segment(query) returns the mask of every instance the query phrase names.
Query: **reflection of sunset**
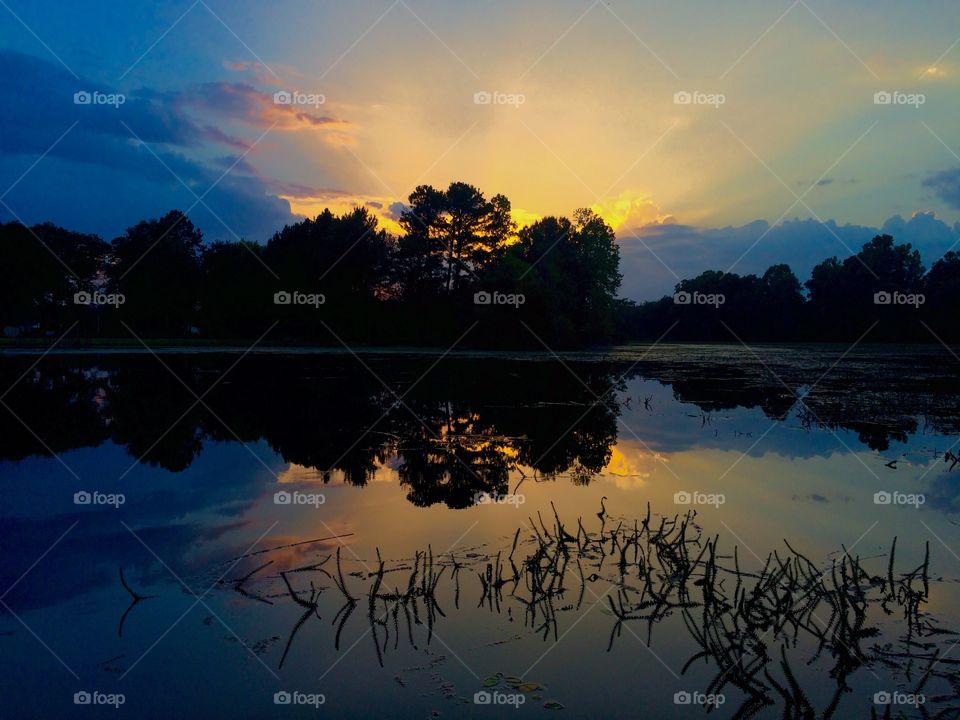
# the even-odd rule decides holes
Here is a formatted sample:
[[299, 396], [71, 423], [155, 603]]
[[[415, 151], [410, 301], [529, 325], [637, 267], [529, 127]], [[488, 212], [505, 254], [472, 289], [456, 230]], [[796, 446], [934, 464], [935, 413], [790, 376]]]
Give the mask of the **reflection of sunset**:
[[611, 448], [611, 458], [603, 472], [617, 487], [624, 489], [637, 488], [645, 485], [658, 464], [665, 461], [659, 453], [654, 454], [636, 444], [622, 441]]
[[[324, 472], [318, 469], [293, 463], [289, 463], [287, 469], [277, 473], [277, 482], [283, 484], [308, 484], [312, 483], [325, 484], [345, 484], [343, 472], [339, 470], [335, 470], [330, 473], [330, 483], [324, 483]], [[396, 471], [389, 461], [385, 463], [375, 462], [376, 468], [369, 479], [374, 482], [395, 482], [399, 479]]]

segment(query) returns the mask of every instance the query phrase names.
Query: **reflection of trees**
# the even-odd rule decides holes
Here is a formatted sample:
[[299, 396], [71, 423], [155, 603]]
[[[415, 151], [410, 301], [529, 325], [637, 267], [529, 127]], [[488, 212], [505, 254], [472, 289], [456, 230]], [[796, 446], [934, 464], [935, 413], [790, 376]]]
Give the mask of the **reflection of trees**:
[[611, 449], [617, 438], [617, 419], [615, 413], [607, 406], [613, 402], [608, 400], [608, 404], [598, 403], [584, 407], [580, 404], [559, 407], [548, 413], [540, 413], [530, 433], [530, 440], [521, 447], [520, 462], [547, 476], [552, 476], [569, 470], [577, 483], [587, 484], [592, 477], [606, 467], [611, 457]]
[[10, 361], [0, 366], [0, 392], [10, 391], [3, 396], [3, 402], [8, 408], [0, 407], [0, 459], [19, 460], [32, 455], [46, 455], [51, 451], [57, 453], [81, 447], [97, 446], [107, 438], [108, 431], [98, 409], [97, 380], [88, 371], [64, 365], [43, 366], [30, 370], [28, 361]]
[[699, 357], [693, 361], [653, 361], [640, 368], [644, 375], [672, 387], [676, 400], [694, 405], [706, 413], [727, 409], [759, 407], [770, 420], [785, 420], [792, 412], [803, 425], [831, 430], [848, 430], [856, 434], [860, 442], [874, 450], [885, 451], [892, 442], [906, 442], [909, 436], [918, 432], [921, 417], [925, 430], [948, 435], [960, 433], [960, 418], [955, 399], [960, 393], [960, 374], [951, 358], [922, 354], [883, 355], [873, 353], [865, 359], [845, 356], [843, 350], [830, 351], [775, 361], [776, 353], [771, 355], [762, 363], [745, 350], [738, 357], [726, 356], [713, 361]]
[[415, 419], [396, 447], [401, 460], [398, 470], [401, 483], [410, 488], [408, 498], [416, 505], [423, 507], [444, 501], [449, 507], [462, 508], [473, 504], [476, 493], [502, 494], [507, 492], [509, 472], [513, 464], [511, 446], [490, 425], [482, 426], [479, 416], [466, 412], [460, 412], [449, 402], [440, 407], [435, 409], [417, 407], [413, 410], [424, 422], [423, 426]]
[[[30, 358], [7, 358], [0, 366], [0, 380], [13, 389], [3, 398], [17, 416], [5, 410], [0, 415], [0, 458], [14, 460], [100, 444], [109, 437], [145, 463], [177, 472], [188, 467], [208, 440], [254, 442], [262, 439], [286, 461], [315, 469], [325, 482], [339, 475], [351, 484], [364, 485], [383, 464], [393, 465], [414, 504], [466, 507], [477, 493], [506, 493], [510, 471], [519, 467], [549, 479], [564, 473], [585, 484], [606, 467], [618, 435], [620, 376], [629, 366], [612, 362], [533, 363], [521, 360], [448, 358], [431, 369], [433, 358], [368, 357], [369, 370], [348, 356], [248, 356], [238, 363], [232, 355], [170, 355], [163, 358], [168, 370], [150, 356], [104, 356], [82, 362], [70, 357], [46, 357], [32, 369]], [[854, 431], [865, 445], [881, 451], [917, 432], [922, 417], [925, 430], [949, 434], [960, 431], [954, 399], [960, 387], [954, 366], [930, 360], [919, 371], [916, 357], [901, 360], [910, 370], [886, 359], [874, 369], [862, 363], [842, 366], [821, 377], [831, 358], [824, 356], [825, 368], [781, 361], [770, 370], [756, 363], [737, 364], [729, 357], [684, 362], [657, 360], [638, 365], [635, 371], [672, 387], [676, 399], [706, 411], [759, 406], [770, 419], [783, 420], [792, 413], [808, 426]], [[816, 388], [800, 402], [787, 388], [800, 392], [819, 378]]]
[[201, 452], [203, 435], [202, 424], [202, 408], [184, 385], [191, 387], [197, 392], [195, 375], [180, 362], [170, 366], [181, 380], [161, 368], [156, 373], [142, 367], [123, 367], [111, 375], [108, 387], [106, 413], [110, 421], [111, 440], [125, 446], [130, 454], [143, 462], [175, 472], [185, 470]]
[[[428, 367], [421, 359], [370, 361], [377, 376], [387, 379], [390, 389], [349, 357], [284, 358], [251, 356], [233, 367], [233, 356], [165, 356], [166, 369], [150, 356], [96, 358], [96, 370], [74, 370], [75, 358], [46, 358], [7, 398], [32, 428], [41, 428], [55, 452], [111, 439], [143, 462], [175, 472], [186, 469], [203, 449], [204, 440], [255, 442], [263, 438], [284, 460], [317, 470], [325, 482], [338, 474], [351, 484], [364, 485], [381, 465], [393, 463], [412, 503], [425, 506], [440, 502], [459, 509], [471, 505], [477, 493], [507, 493], [510, 471], [520, 463], [548, 477], [571, 469], [586, 483], [607, 464], [616, 435], [616, 409], [611, 388], [615, 372], [609, 365], [576, 368], [587, 387], [561, 366], [537, 367], [532, 379], [527, 364], [453, 359], [433, 369], [429, 382], [415, 382]], [[13, 417], [4, 418], [3, 458], [15, 459], [46, 451]], [[19, 373], [17, 363], [9, 364], [10, 385]], [[602, 395], [607, 404], [593, 402]]]
[[742, 407], [748, 408], [759, 407], [769, 419], [784, 420], [796, 403], [796, 397], [774, 379], [772, 383], [754, 384], [750, 376], [743, 369], [725, 368], [722, 377], [710, 376], [695, 378], [686, 378], [673, 384], [675, 397], [679, 400], [693, 403], [706, 412], [731, 409]]
[[[337, 367], [300, 367], [296, 360], [272, 361], [268, 358], [250, 357], [230, 372], [227, 380], [217, 386], [205, 400], [215, 416], [211, 417], [210, 436], [219, 440], [252, 442], [262, 438], [286, 461], [318, 470], [325, 481], [330, 481], [332, 471], [340, 471], [349, 483], [360, 486], [365, 485], [375, 471], [378, 462], [385, 462], [382, 430], [386, 429], [381, 419], [386, 405], [383, 388], [374, 378]], [[372, 426], [373, 431], [364, 436], [364, 431]]]

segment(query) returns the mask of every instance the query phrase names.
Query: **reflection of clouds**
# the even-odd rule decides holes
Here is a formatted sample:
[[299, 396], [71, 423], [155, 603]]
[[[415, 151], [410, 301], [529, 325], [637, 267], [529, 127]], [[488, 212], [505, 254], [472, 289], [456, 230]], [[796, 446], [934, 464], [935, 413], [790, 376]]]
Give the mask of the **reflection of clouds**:
[[630, 489], [644, 486], [651, 475], [655, 466], [661, 462], [667, 462], [668, 458], [657, 452], [651, 453], [636, 441], [621, 441], [611, 448], [611, 458], [601, 476], [613, 482], [617, 488]]
[[[941, 465], [943, 471], [929, 480], [927, 488], [921, 488], [926, 496], [927, 505], [944, 513], [952, 515], [960, 512], [960, 483], [956, 482], [959, 476], [946, 470], [946, 465], [939, 459], [931, 462]], [[927, 472], [933, 469], [928, 466]]]
[[277, 479], [279, 483], [286, 484], [295, 484], [315, 482], [323, 483], [323, 474], [317, 469], [293, 463], [289, 463], [287, 469], [277, 473]]
[[[287, 468], [277, 473], [277, 481], [282, 484], [347, 484], [343, 472], [339, 470], [334, 470], [329, 473], [330, 482], [324, 482], [324, 471], [315, 468], [294, 463], [289, 463]], [[395, 466], [400, 462], [395, 456], [383, 463], [374, 460], [374, 471], [369, 481], [376, 482], [399, 482], [399, 476]]]
[[[335, 555], [338, 548], [353, 545], [356, 541], [356, 536], [350, 536], [351, 530], [330, 520], [326, 526], [320, 525], [312, 528], [308, 527], [295, 533], [276, 535], [270, 535], [258, 550], [265, 550], [269, 548], [269, 552], [250, 560], [233, 572], [230, 577], [242, 576], [245, 570], [252, 569], [268, 559], [273, 561], [269, 571], [260, 579], [282, 570], [290, 570], [320, 563], [324, 558]], [[356, 559], [352, 551], [348, 549], [342, 559], [345, 574], [354, 563], [367, 563], [365, 559]], [[325, 539], [334, 534], [343, 536], [336, 539]], [[332, 569], [324, 562], [323, 567], [328, 570]], [[306, 573], [305, 578], [317, 579]], [[319, 542], [309, 542], [315, 539]]]
[[[29, 458], [18, 464], [0, 462], [0, 475], [12, 482], [5, 490], [5, 515], [0, 518], [0, 535], [4, 540], [4, 558], [0, 565], [0, 587], [9, 588], [36, 557], [75, 521], [79, 523], [5, 599], [15, 610], [39, 608], [77, 598], [104, 587], [119, 587], [117, 569], [123, 566], [129, 580], [144, 586], [170, 581], [172, 577], [121, 523], [121, 519], [178, 574], [186, 578], [223, 560], [244, 553], [255, 537], [273, 522], [259, 522], [250, 516], [267, 474], [252, 464], [249, 453], [239, 444], [211, 443], [186, 473], [178, 475], [156, 468], [139, 465], [123, 484], [108, 485], [108, 478], [118, 478], [131, 462], [123, 447], [108, 443], [94, 450], [86, 449], [65, 453], [65, 460], [86, 482], [86, 487], [123, 492], [127, 498], [121, 514], [109, 509], [73, 505], [72, 496], [80, 486], [51, 458]], [[249, 448], [267, 458], [267, 450], [258, 444]], [[56, 584], [56, 593], [50, 593], [51, 582]]]

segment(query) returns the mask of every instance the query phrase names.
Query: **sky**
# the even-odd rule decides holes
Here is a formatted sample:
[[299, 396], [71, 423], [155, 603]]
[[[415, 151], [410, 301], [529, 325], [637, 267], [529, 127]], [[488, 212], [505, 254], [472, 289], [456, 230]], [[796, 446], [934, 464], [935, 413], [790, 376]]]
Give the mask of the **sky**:
[[510, 198], [519, 224], [589, 206], [614, 226], [621, 247], [624, 296], [643, 301], [668, 293], [679, 279], [710, 269], [760, 273], [774, 262], [789, 262], [803, 281], [821, 258], [850, 255], [880, 230], [919, 248], [928, 267], [960, 237], [960, 3], [847, 0], [592, 2], [588, 0], [350, 0], [310, 1], [194, 0], [158, 3], [4, 0], [0, 2], [0, 220], [48, 221], [110, 239], [138, 220], [182, 208], [210, 239], [266, 241], [279, 227], [327, 207], [339, 211], [366, 204], [391, 231], [407, 196], [418, 184], [446, 185], [458, 179]]

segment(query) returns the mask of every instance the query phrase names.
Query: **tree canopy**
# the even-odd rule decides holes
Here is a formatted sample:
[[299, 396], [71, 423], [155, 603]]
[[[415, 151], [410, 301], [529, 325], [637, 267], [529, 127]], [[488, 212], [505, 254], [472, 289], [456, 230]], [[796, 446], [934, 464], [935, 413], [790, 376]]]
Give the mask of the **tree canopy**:
[[[140, 221], [110, 243], [47, 225], [28, 228], [16, 223], [0, 226], [0, 250], [6, 275], [3, 306], [4, 324], [15, 334], [54, 334], [66, 330], [73, 316], [88, 318], [76, 331], [82, 336], [127, 337], [131, 331], [142, 337], [256, 338], [272, 328], [272, 339], [314, 343], [415, 344], [448, 345], [462, 339], [466, 345], [570, 347], [615, 340], [618, 325], [616, 296], [620, 282], [618, 249], [612, 228], [590, 210], [576, 210], [572, 218], [548, 217], [518, 232], [507, 197], [499, 194], [488, 197], [473, 185], [455, 181], [443, 190], [425, 184], [412, 191], [398, 221], [402, 232], [395, 236], [379, 226], [376, 216], [363, 206], [337, 216], [330, 211], [287, 225], [262, 244], [245, 240], [207, 242], [185, 214], [175, 209], [160, 218]], [[86, 287], [94, 300], [79, 308], [73, 294]], [[28, 275], [11, 270], [16, 267], [29, 267]], [[48, 250], [34, 236], [47, 237]]]
[[568, 217], [550, 216], [518, 228], [505, 195], [488, 196], [469, 183], [453, 182], [445, 189], [418, 185], [397, 217], [401, 233], [389, 233], [366, 206], [337, 215], [329, 210], [283, 227], [263, 244], [248, 240], [208, 242], [185, 214], [175, 209], [159, 218], [141, 221], [110, 242], [45, 223], [31, 227], [13, 223], [0, 225], [0, 317], [5, 335], [54, 336], [70, 330], [77, 337], [129, 338], [131, 331], [144, 338], [255, 339], [271, 330], [270, 341], [333, 344], [517, 347], [551, 350], [635, 340], [895, 341], [960, 340], [956, 319], [960, 294], [960, 253], [949, 251], [926, 271], [917, 250], [886, 235], [877, 235], [851, 257], [823, 259], [803, 283], [786, 264], [775, 264], [758, 276], [711, 270], [677, 282], [673, 296], [638, 304], [618, 297], [622, 277], [616, 232], [595, 212], [581, 208]]

